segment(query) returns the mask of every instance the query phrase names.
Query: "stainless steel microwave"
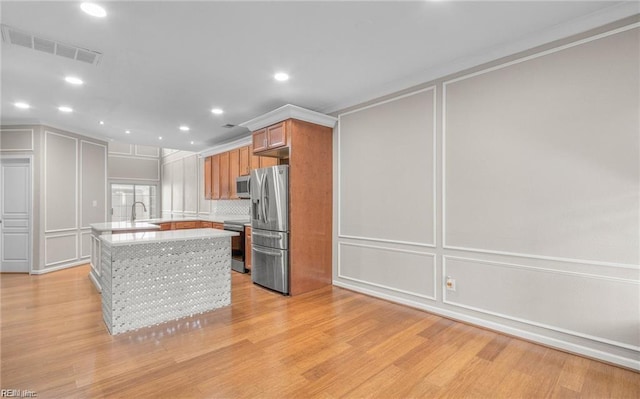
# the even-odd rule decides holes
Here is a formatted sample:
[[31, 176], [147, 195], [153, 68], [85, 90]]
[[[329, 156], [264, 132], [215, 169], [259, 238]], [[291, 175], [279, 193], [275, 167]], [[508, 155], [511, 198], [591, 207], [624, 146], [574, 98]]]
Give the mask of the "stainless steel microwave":
[[246, 175], [248, 176], [240, 176], [236, 178], [236, 192], [238, 197], [241, 198], [251, 198], [250, 193], [250, 176]]

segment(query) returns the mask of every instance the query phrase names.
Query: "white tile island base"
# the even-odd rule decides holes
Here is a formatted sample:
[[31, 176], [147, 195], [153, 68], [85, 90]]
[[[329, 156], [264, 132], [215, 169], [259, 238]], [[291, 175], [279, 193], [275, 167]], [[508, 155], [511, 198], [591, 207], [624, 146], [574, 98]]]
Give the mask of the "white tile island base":
[[237, 233], [204, 229], [191, 230], [110, 235], [101, 236], [101, 275], [103, 319], [110, 333], [117, 334], [231, 305], [231, 236]]

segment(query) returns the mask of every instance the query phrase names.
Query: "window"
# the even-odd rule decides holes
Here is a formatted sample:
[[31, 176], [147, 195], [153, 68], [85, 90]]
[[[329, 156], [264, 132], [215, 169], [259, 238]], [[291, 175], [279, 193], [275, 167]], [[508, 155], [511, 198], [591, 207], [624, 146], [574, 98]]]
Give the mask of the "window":
[[157, 217], [157, 187], [153, 185], [123, 184], [111, 184], [112, 222], [125, 221], [129, 221], [131, 218], [132, 206], [134, 202], [141, 202], [145, 204], [146, 211], [141, 204], [136, 204], [136, 219], [147, 219]]

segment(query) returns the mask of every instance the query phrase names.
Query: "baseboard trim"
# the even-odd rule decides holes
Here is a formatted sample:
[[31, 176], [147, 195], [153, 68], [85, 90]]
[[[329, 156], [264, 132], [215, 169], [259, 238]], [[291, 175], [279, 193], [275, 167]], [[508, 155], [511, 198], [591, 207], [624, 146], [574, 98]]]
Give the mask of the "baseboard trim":
[[48, 268], [36, 270], [32, 270], [30, 274], [37, 275], [45, 274], [47, 273], [66, 269], [83, 265], [87, 265], [88, 263], [87, 259], [83, 259], [85, 260], [82, 260], [66, 264]]
[[426, 311], [431, 313], [491, 330], [520, 338], [547, 346], [556, 349], [572, 353], [599, 360], [637, 371], [640, 371], [640, 361], [625, 357], [620, 356], [555, 338], [542, 335], [528, 331], [457, 312], [424, 304], [403, 298], [400, 298], [365, 288], [340, 281], [333, 280], [333, 285], [374, 297]]

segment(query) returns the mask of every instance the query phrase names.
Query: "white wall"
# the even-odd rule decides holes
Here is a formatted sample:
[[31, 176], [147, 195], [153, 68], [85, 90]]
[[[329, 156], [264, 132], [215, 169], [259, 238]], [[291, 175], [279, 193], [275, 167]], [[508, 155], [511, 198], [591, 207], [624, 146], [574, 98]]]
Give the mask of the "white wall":
[[154, 147], [116, 142], [109, 142], [109, 180], [112, 181], [147, 184], [157, 184], [160, 180], [160, 148]]
[[[598, 36], [587, 34], [434, 81], [414, 89], [341, 112], [336, 133], [334, 284], [640, 370], [640, 81], [639, 24], [622, 27], [617, 26]], [[444, 289], [447, 275], [456, 280], [456, 291]]]
[[107, 146], [105, 142], [64, 131], [43, 126], [42, 139], [43, 149], [41, 205], [42, 219], [41, 223], [42, 233], [40, 266], [36, 273], [56, 270], [88, 262], [90, 255], [90, 224], [105, 221], [107, 217]]
[[193, 217], [197, 216], [205, 218], [217, 215], [249, 215], [249, 200], [207, 200], [204, 195], [204, 157], [192, 152], [163, 149], [162, 166], [162, 217]]
[[169, 151], [163, 148], [162, 167], [162, 217], [179, 216], [194, 217], [198, 215], [199, 200], [199, 189], [203, 184], [203, 179], [200, 179], [200, 162], [196, 153], [185, 151]]
[[89, 224], [104, 221], [107, 213], [106, 183], [107, 179], [107, 146], [105, 142], [74, 133], [45, 126], [35, 125], [31, 126], [2, 126], [3, 153], [33, 155], [33, 258], [32, 273], [37, 274], [44, 273], [86, 263], [90, 255]]

